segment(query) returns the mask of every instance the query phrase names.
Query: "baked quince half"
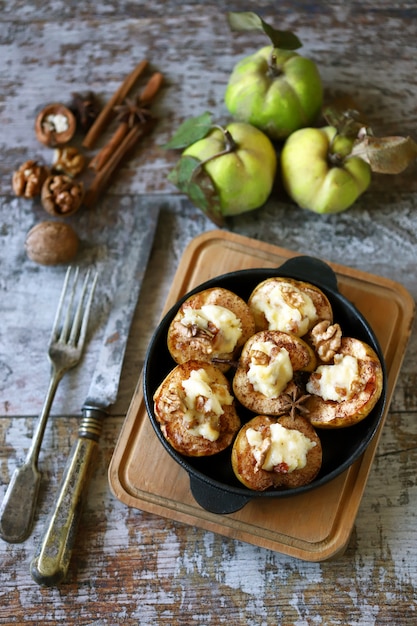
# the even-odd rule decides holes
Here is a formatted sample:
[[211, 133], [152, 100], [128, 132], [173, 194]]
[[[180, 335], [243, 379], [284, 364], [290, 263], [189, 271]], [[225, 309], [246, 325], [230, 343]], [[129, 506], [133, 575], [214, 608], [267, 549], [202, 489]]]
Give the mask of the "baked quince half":
[[193, 360], [176, 366], [158, 387], [153, 397], [155, 416], [160, 425], [164, 436], [174, 449], [184, 455], [193, 457], [213, 455], [227, 448], [231, 443], [241, 424], [240, 419], [237, 413], [229, 382], [219, 368], [209, 363]]
[[306, 385], [307, 394], [312, 394], [306, 399], [304, 406], [307, 411], [306, 415], [311, 424], [317, 428], [339, 428], [351, 426], [358, 423], [366, 417], [374, 407], [381, 395], [383, 388], [383, 372], [380, 360], [371, 346], [356, 338], [342, 337], [339, 348], [330, 362], [319, 365], [311, 374]]
[[256, 414], [281, 415], [288, 405], [288, 397], [294, 390], [294, 376], [299, 372], [313, 372], [317, 362], [313, 349], [302, 339], [294, 335], [279, 331], [266, 330], [256, 333], [250, 337], [243, 348], [233, 380], [233, 389], [235, 396], [241, 404]]
[[235, 440], [232, 450], [232, 467], [237, 478], [247, 487], [252, 490], [263, 491], [269, 488], [295, 488], [308, 484], [317, 476], [322, 464], [322, 448], [320, 440], [314, 428], [304, 417], [297, 415], [285, 415], [279, 418], [263, 415], [258, 415], [252, 419], [241, 428]]
[[223, 371], [227, 371], [230, 367], [230, 362], [237, 358], [241, 348], [249, 337], [255, 332], [255, 323], [247, 303], [236, 294], [224, 288], [214, 287], [200, 292], [189, 297], [180, 307], [169, 327], [167, 340], [169, 352], [177, 363], [183, 363], [189, 360], [199, 360], [209, 362], [216, 360], [219, 368]]
[[319, 320], [327, 320], [332, 321], [333, 317], [332, 307], [326, 295], [317, 287], [309, 283], [293, 279], [280, 277], [274, 277], [265, 280], [257, 285], [249, 297], [248, 304], [255, 319], [256, 330], [279, 330], [285, 332], [289, 332], [301, 337], [305, 335]]

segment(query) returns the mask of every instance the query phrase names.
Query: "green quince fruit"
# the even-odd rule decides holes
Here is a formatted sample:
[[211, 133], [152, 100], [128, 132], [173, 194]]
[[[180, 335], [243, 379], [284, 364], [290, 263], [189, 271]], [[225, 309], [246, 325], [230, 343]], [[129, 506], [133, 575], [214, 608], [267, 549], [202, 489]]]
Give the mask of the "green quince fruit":
[[316, 65], [313, 61], [300, 55], [292, 50], [285, 50], [271, 46], [267, 46], [237, 63], [232, 72], [226, 90], [224, 100], [229, 111], [237, 119], [252, 124], [263, 131], [273, 140], [283, 140], [299, 128], [311, 126], [320, 113], [323, 100], [323, 91], [321, 79]]
[[288, 194], [300, 207], [318, 213], [339, 213], [349, 208], [368, 187], [371, 181], [371, 166], [359, 156], [355, 156], [352, 152], [355, 142], [355, 137], [340, 135], [334, 126], [328, 126], [323, 128], [306, 128], [298, 130], [289, 136], [284, 145], [281, 154], [281, 169], [283, 184]]
[[237, 215], [258, 208], [264, 204], [272, 191], [277, 169], [277, 157], [275, 149], [268, 137], [258, 129], [246, 123], [234, 122], [223, 128], [212, 125], [204, 136], [191, 144], [182, 152], [179, 162], [168, 178], [182, 191], [219, 226], [223, 226], [225, 217]]

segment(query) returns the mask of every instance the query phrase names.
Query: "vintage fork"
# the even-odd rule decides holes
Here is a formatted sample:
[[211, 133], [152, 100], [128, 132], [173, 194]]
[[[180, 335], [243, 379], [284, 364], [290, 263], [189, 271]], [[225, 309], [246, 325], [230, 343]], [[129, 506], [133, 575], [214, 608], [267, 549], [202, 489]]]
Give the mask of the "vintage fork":
[[41, 476], [37, 466], [41, 445], [52, 403], [59, 383], [67, 371], [79, 363], [84, 347], [88, 322], [93, 296], [97, 281], [97, 273], [93, 277], [90, 271], [86, 274], [77, 306], [76, 297], [79, 272], [77, 267], [72, 278], [72, 268], [68, 267], [57, 310], [48, 348], [48, 355], [51, 365], [51, 376], [49, 386], [41, 413], [39, 417], [25, 461], [15, 470], [0, 508], [0, 535], [6, 542], [15, 543], [24, 541], [29, 535], [32, 529]]

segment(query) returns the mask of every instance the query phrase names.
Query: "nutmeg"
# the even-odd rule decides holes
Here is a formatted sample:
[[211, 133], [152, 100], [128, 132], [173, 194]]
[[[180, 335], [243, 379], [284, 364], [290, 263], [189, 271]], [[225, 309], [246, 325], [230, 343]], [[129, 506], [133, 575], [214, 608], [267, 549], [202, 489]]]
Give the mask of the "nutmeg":
[[84, 187], [82, 182], [77, 182], [65, 175], [57, 174], [48, 177], [43, 184], [41, 194], [41, 202], [43, 207], [50, 215], [57, 216], [69, 216], [75, 213], [80, 207], [82, 203], [84, 195]]
[[36, 263], [44, 265], [55, 265], [69, 262], [76, 256], [79, 245], [79, 239], [77, 234], [73, 228], [68, 224], [62, 222], [44, 221], [34, 226], [27, 234], [25, 243], [25, 247], [28, 258]]
[[72, 138], [76, 130], [76, 120], [74, 115], [69, 108], [60, 103], [53, 103], [46, 106], [38, 115], [35, 122], [35, 131], [37, 139], [43, 144], [49, 147], [54, 147], [68, 143]]

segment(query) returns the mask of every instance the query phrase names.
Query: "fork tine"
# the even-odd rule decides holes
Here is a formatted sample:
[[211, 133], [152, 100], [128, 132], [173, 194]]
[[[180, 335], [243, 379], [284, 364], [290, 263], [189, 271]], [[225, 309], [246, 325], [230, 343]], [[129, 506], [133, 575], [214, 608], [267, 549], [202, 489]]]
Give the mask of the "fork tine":
[[[85, 294], [90, 274], [90, 270], [88, 270], [85, 277], [80, 296], [79, 295], [78, 305], [74, 312], [74, 316], [70, 330], [68, 326], [67, 333], [68, 335], [67, 340], [71, 345], [75, 345], [77, 341], [79, 330], [81, 323], [82, 310], [84, 303]], [[71, 309], [73, 303], [71, 300]]]
[[[88, 297], [84, 306], [84, 301], [90, 280], [91, 271], [88, 271], [85, 278], [81, 295], [79, 301], [70, 335], [70, 343], [74, 345], [82, 346], [85, 340], [89, 316], [98, 276], [96, 272], [92, 281]], [[83, 306], [85, 307], [83, 312]]]
[[[66, 306], [66, 311], [61, 331], [59, 336], [59, 340], [63, 342], [67, 342], [70, 330], [71, 324], [71, 320], [73, 304], [76, 292], [79, 274], [79, 269], [78, 266], [75, 270], [72, 286], [69, 296], [68, 302]], [[66, 294], [65, 292], [64, 297], [65, 301]]]
[[69, 266], [66, 273], [58, 305], [56, 311], [54, 322], [52, 327], [51, 336], [51, 342], [57, 340], [60, 332], [60, 322], [61, 318], [69, 282], [70, 276], [72, 270], [72, 266]]
[[88, 299], [86, 305], [79, 338], [79, 345], [83, 345], [85, 341], [90, 312], [94, 294], [96, 286], [98, 279], [98, 272], [96, 272], [93, 279]]

